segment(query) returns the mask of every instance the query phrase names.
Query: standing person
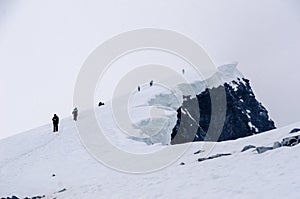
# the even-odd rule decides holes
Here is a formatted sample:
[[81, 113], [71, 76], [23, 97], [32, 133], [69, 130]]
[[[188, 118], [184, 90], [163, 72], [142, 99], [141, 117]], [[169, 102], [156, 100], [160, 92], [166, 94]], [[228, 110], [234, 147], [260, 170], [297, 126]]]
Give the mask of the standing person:
[[54, 115], [52, 119], [53, 123], [53, 132], [58, 132], [59, 117], [55, 114]]
[[140, 86], [138, 86], [138, 92], [140, 92]]
[[150, 88], [153, 84], [153, 80], [151, 80], [150, 83]]
[[182, 74], [186, 73], [185, 72], [184, 68], [183, 70], [182, 68]]
[[72, 112], [73, 116], [73, 120], [76, 121], [77, 121], [78, 114], [78, 110], [76, 106]]

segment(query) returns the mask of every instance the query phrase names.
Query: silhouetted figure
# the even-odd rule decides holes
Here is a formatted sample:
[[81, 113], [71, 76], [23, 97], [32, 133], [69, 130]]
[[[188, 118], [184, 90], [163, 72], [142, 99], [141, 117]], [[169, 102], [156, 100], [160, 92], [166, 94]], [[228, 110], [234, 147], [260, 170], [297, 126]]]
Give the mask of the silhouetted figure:
[[153, 84], [153, 80], [151, 80], [150, 83], [150, 88]]
[[138, 92], [140, 92], [140, 86], [138, 86]]
[[78, 110], [76, 106], [72, 112], [73, 116], [73, 120], [76, 121], [77, 121], [78, 114]]
[[59, 117], [55, 114], [54, 115], [52, 119], [53, 123], [53, 132], [58, 132]]
[[183, 70], [182, 68], [182, 74], [186, 73], [185, 72], [184, 68]]
[[99, 107], [104, 105], [104, 103], [103, 102], [99, 102], [98, 107], [99, 105]]

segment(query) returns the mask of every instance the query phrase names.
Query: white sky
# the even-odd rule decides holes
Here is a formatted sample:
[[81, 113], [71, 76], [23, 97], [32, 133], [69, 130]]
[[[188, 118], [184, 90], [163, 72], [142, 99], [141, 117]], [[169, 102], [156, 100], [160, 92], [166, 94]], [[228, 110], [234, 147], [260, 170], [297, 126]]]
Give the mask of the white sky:
[[300, 48], [300, 2], [296, 0], [165, 0], [127, 0], [87, 1], [67, 0], [63, 1], [53, 0], [41, 1], [37, 0], [19, 1], [8, 1], [0, 0], [0, 65], [1, 69], [0, 78], [1, 99], [0, 108], [2, 112], [0, 116], [0, 139], [50, 122], [54, 112], [62, 117], [69, 116], [72, 109], [72, 101], [74, 85], [78, 73], [83, 62], [96, 47], [106, 40], [119, 33], [137, 28], [150, 27], [170, 29], [184, 34], [200, 44], [205, 49], [216, 64], [221, 65], [228, 62], [238, 61], [240, 71], [249, 79], [258, 98], [267, 108], [278, 126], [282, 126], [299, 120], [300, 105], [298, 105], [300, 100], [299, 88], [300, 62], [299, 56]]

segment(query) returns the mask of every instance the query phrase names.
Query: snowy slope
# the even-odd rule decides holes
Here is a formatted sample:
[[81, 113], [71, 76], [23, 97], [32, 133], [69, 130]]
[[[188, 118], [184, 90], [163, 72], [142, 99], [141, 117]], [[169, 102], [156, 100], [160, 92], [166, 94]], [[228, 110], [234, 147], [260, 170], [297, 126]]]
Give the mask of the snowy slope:
[[[269, 146], [285, 137], [289, 137], [289, 131], [295, 127], [300, 127], [300, 122], [281, 129], [274, 130], [242, 139], [217, 143], [211, 142], [199, 142], [180, 145], [166, 145], [176, 121], [176, 110], [182, 102], [177, 93], [173, 93], [161, 87], [156, 86], [142, 88], [142, 92], [136, 93], [130, 99], [130, 115], [132, 123], [127, 127], [136, 133], [136, 137], [123, 133], [115, 123], [110, 102], [95, 110], [96, 116], [108, 140], [116, 147], [124, 151], [138, 154], [149, 153], [168, 148], [168, 157], [181, 146], [187, 146], [188, 150], [172, 164], [155, 172], [143, 174], [136, 174], [120, 172], [103, 165], [89, 154], [81, 142], [74, 122], [70, 117], [62, 120], [60, 124], [60, 130], [58, 134], [54, 134], [50, 124], [15, 136], [0, 140], [0, 198], [15, 195], [19, 197], [45, 196], [47, 198], [174, 198], [298, 198], [294, 191], [300, 188], [298, 164], [300, 160], [300, 145], [291, 148], [283, 147], [260, 154], [253, 149], [240, 153], [245, 145]], [[236, 71], [235, 65], [228, 65], [232, 67], [219, 68], [218, 76], [222, 77], [222, 81], [229, 81], [241, 75]], [[202, 162], [198, 162], [198, 158], [207, 157], [228, 152], [232, 155]], [[88, 116], [88, 112], [79, 112], [79, 120], [83, 120]], [[158, 127], [162, 128], [157, 135], [151, 135], [151, 132], [156, 132]], [[184, 91], [185, 86], [181, 85], [178, 89]], [[154, 120], [149, 120], [149, 116], [154, 114]], [[121, 165], [125, 162], [120, 159], [117, 163]], [[200, 150], [204, 151], [197, 154], [193, 154]], [[145, 132], [138, 132], [143, 128]], [[125, 111], [120, 109], [119, 112]], [[145, 129], [145, 125], [149, 127]]]
[[[241, 149], [246, 145], [252, 144], [258, 146], [270, 146], [276, 141], [288, 136], [288, 132], [294, 127], [300, 127], [300, 122], [284, 128], [237, 140], [218, 143], [193, 143], [189, 149], [180, 159], [170, 166], [153, 173], [135, 175], [119, 172], [104, 166], [99, 162], [92, 158], [81, 143], [77, 134], [74, 123], [69, 117], [61, 121], [61, 130], [59, 134], [52, 134], [50, 124], [0, 141], [0, 197], [16, 195], [20, 197], [40, 195], [44, 195], [48, 198], [154, 198], [241, 198], [298, 198], [294, 191], [300, 189], [298, 164], [300, 159], [300, 146], [289, 148], [284, 147], [261, 154], [257, 154], [253, 149], [242, 153]], [[178, 147], [178, 145], [172, 146], [155, 145], [149, 146], [140, 142], [133, 143], [131, 139], [122, 139], [116, 134], [114, 138], [132, 150], [138, 151], [144, 148], [151, 147], [158, 151], [163, 147]], [[196, 161], [200, 157], [206, 157], [219, 153], [231, 153], [234, 155], [202, 162]], [[193, 154], [200, 149], [207, 151], [196, 155]], [[65, 192], [57, 193], [65, 188]], [[182, 161], [186, 165], [179, 165]], [[210, 150], [210, 146], [215, 146]]]

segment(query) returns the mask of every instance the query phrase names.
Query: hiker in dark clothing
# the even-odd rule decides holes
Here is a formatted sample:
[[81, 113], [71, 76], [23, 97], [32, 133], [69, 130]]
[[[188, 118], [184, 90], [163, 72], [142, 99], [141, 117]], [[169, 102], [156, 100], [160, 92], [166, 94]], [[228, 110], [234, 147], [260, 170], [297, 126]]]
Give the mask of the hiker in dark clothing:
[[151, 80], [150, 83], [150, 88], [153, 84], [153, 80]]
[[72, 113], [73, 115], [73, 120], [76, 121], [77, 121], [78, 114], [78, 110], [77, 107], [75, 107]]
[[138, 92], [140, 92], [140, 86], [138, 86]]
[[54, 115], [52, 119], [53, 123], [53, 132], [58, 132], [59, 117], [55, 114]]
[[98, 106], [100, 107], [101, 106], [106, 105], [102, 102], [99, 102]]
[[183, 70], [182, 68], [182, 74], [186, 73], [185, 72], [184, 68]]

